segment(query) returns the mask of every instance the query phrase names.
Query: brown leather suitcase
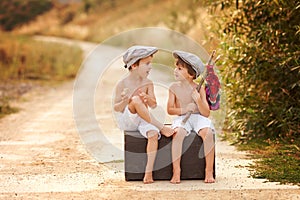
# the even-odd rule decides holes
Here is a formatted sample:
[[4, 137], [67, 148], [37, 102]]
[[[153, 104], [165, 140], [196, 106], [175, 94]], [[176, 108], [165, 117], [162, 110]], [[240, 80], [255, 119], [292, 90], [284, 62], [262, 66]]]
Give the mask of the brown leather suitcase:
[[[125, 131], [125, 148], [124, 146], [125, 154], [125, 181], [138, 181], [143, 180], [145, 168], [147, 160], [146, 148], [147, 144], [147, 139], [142, 136], [138, 131]], [[183, 154], [181, 160], [181, 180], [193, 179], [197, 179], [202, 180], [205, 178], [205, 161], [204, 152], [202, 139], [195, 132], [186, 137], [183, 143], [183, 148], [182, 152]], [[172, 176], [172, 166], [171, 151], [172, 137], [168, 138], [162, 135], [162, 136], [158, 143], [158, 150], [154, 167], [153, 176], [154, 180], [170, 180]], [[215, 164], [214, 166], [214, 177], [215, 175]]]

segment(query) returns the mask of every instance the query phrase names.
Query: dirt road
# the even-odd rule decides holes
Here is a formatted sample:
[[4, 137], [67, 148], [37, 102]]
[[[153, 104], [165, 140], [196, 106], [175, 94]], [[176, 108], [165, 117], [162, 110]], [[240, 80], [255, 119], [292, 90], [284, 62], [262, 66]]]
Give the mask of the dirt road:
[[[74, 96], [74, 90], [79, 88], [74, 87], [74, 81], [55, 88], [37, 89], [25, 95], [22, 101], [16, 103], [22, 110], [18, 113], [10, 115], [0, 120], [0, 199], [125, 199], [240, 199], [300, 199], [300, 192], [299, 187], [266, 182], [266, 180], [253, 179], [249, 177], [250, 173], [247, 167], [251, 162], [245, 152], [239, 152], [233, 147], [224, 142], [218, 140], [216, 149], [217, 153], [217, 182], [213, 184], [205, 184], [201, 181], [183, 181], [178, 185], [173, 185], [166, 181], [157, 181], [153, 184], [145, 185], [140, 182], [126, 182], [124, 178], [122, 154], [122, 133], [116, 127], [111, 113], [111, 97], [115, 82], [126, 72], [113, 66], [102, 74], [95, 91], [95, 119], [104, 134], [109, 138], [110, 144], [121, 151], [109, 152], [110, 146], [105, 147], [92, 128], [81, 129], [80, 122], [84, 123], [88, 127], [89, 120], [74, 115], [74, 101], [78, 101]], [[83, 43], [84, 48], [87, 52], [94, 48], [94, 44]], [[87, 110], [83, 103], [81, 111]], [[109, 155], [110, 159], [104, 156]]]

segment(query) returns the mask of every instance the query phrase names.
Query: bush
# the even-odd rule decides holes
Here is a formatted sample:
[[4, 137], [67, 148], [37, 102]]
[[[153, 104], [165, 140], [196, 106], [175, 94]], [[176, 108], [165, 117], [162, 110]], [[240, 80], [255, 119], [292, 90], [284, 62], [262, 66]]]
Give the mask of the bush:
[[27, 1], [21, 0], [1, 0], [0, 5], [0, 26], [3, 30], [7, 31], [11, 31], [13, 29], [17, 26], [27, 23], [32, 20], [37, 16], [51, 9], [53, 5], [50, 0], [25, 0]]
[[227, 95], [227, 103], [229, 108], [227, 129], [228, 128], [237, 133], [237, 137], [241, 140], [245, 139], [248, 140], [257, 137], [271, 138], [292, 139], [299, 136], [300, 106], [300, 28], [299, 24], [300, 18], [300, 2], [296, 0], [286, 1], [275, 1], [269, 0], [263, 1], [247, 0], [238, 6], [237, 1], [226, 1], [226, 3], [218, 1], [217, 3], [221, 3], [224, 10], [227, 5], [226, 11], [230, 10], [229, 16], [224, 14], [221, 24], [225, 22], [225, 26], [221, 26], [222, 45], [223, 54], [227, 56], [224, 60], [222, 74], [224, 78]]

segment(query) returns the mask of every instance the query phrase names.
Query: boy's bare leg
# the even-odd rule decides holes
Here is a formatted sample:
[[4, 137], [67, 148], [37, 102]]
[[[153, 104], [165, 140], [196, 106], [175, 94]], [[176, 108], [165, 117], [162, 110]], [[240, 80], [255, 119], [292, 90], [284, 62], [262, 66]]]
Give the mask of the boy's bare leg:
[[180, 178], [181, 172], [180, 163], [181, 159], [182, 147], [183, 141], [187, 133], [184, 129], [178, 127], [173, 136], [172, 143], [172, 157], [173, 171], [173, 175], [171, 180], [170, 181], [171, 183], [176, 184], [180, 183]]
[[166, 126], [162, 123], [156, 120], [150, 113], [148, 109], [142, 101], [139, 96], [134, 96], [133, 98], [132, 96], [132, 100], [128, 105], [129, 110], [133, 113], [136, 113], [143, 119], [147, 122], [153, 125], [159, 129], [161, 133], [167, 137], [170, 137], [174, 132], [172, 128]]
[[214, 155], [215, 151], [214, 136], [211, 129], [207, 128], [200, 130], [199, 134], [202, 138], [204, 146], [204, 150], [206, 163], [205, 174], [205, 178], [204, 182], [207, 183], [214, 183], [215, 181], [214, 177], [213, 176]]
[[146, 184], [152, 183], [154, 182], [152, 174], [157, 151], [158, 145], [158, 132], [154, 131], [149, 131], [147, 134], [148, 138], [147, 149], [147, 163], [145, 171], [145, 173], [143, 181]]
[[162, 134], [167, 137], [169, 137], [173, 135], [174, 134], [174, 130], [170, 127], [168, 127], [164, 125], [163, 126], [162, 130], [161, 128], [160, 130], [161, 134]]
[[128, 105], [129, 110], [133, 113], [137, 113], [140, 117], [146, 121], [146, 122], [151, 123], [151, 117], [148, 109], [144, 103], [142, 101], [139, 96], [133, 96], [130, 103]]

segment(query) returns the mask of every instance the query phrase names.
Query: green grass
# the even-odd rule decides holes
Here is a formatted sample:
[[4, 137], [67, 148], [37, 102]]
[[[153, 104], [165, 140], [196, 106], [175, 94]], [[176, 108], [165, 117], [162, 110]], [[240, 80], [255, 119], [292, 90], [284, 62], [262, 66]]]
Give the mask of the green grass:
[[288, 141], [286, 140], [274, 139], [274, 140], [258, 138], [246, 142], [240, 143], [235, 140], [230, 134], [226, 134], [225, 139], [230, 141], [237, 146], [239, 150], [248, 151], [252, 154], [252, 158], [256, 161], [250, 166], [252, 170], [250, 175], [254, 178], [261, 178], [266, 179], [273, 182], [279, 182], [282, 184], [286, 184], [288, 183], [298, 185], [300, 186], [300, 138], [295, 138]]
[[256, 170], [251, 175], [255, 178], [265, 178], [271, 181], [279, 182], [284, 184], [289, 183], [296, 184], [300, 186], [300, 153], [299, 144], [293, 144], [279, 143], [279, 144], [267, 146], [265, 150], [260, 153], [262, 154], [255, 154], [255, 156], [260, 159], [251, 167]]

